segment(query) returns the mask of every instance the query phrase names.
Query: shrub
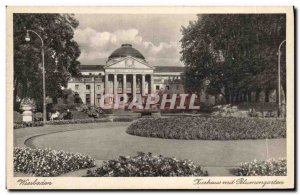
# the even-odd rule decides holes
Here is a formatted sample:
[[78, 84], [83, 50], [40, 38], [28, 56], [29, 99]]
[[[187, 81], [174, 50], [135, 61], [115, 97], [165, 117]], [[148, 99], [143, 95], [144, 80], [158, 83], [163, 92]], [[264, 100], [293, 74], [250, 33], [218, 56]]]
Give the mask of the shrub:
[[269, 159], [271, 160], [264, 161], [260, 161], [256, 160], [249, 162], [242, 163], [239, 167], [239, 168], [233, 170], [234, 175], [241, 176], [286, 176], [287, 174], [287, 163], [286, 159], [277, 159], [279, 160]]
[[95, 167], [95, 160], [88, 156], [82, 155], [78, 153], [71, 153], [62, 151], [58, 151], [49, 149], [33, 149], [26, 147], [14, 147], [14, 171], [32, 175], [35, 176], [49, 177], [61, 175], [61, 174], [80, 169]]
[[281, 138], [286, 137], [286, 123], [284, 120], [274, 119], [247, 118], [225, 117], [189, 117], [155, 118], [140, 119], [132, 123], [127, 129], [127, 133], [134, 135], [146, 137], [153, 137], [173, 139], [189, 139], [212, 140], [228, 140], [251, 139]]
[[13, 119], [14, 123], [21, 123], [23, 121], [22, 114], [18, 113], [20, 112], [14, 111], [13, 114]]
[[130, 122], [134, 120], [136, 118], [132, 117], [116, 117], [118, 118], [114, 118], [113, 121], [116, 122]]
[[34, 119], [35, 121], [39, 121], [43, 120], [43, 113], [39, 112], [38, 112], [34, 114]]
[[77, 120], [80, 119], [78, 120], [83, 119], [89, 119], [90, 118], [86, 113], [79, 111], [72, 111], [71, 114], [72, 112], [72, 116], [74, 120]]
[[140, 152], [137, 156], [131, 157], [130, 156], [126, 157], [120, 156], [118, 160], [113, 160], [105, 161], [102, 166], [94, 170], [87, 170], [87, 176], [92, 177], [154, 177], [163, 176], [167, 177], [174, 176], [208, 176], [207, 171], [203, 171], [200, 166], [196, 166], [192, 161], [188, 160], [178, 160], [175, 158], [171, 158], [160, 156], [155, 156], [150, 153], [146, 154]]
[[76, 124], [91, 123], [95, 123], [108, 122], [112, 121], [108, 118], [100, 118], [96, 119], [90, 118], [89, 119], [73, 120], [59, 120], [47, 121], [46, 124], [50, 125], [54, 125], [71, 124]]
[[61, 113], [67, 111], [68, 109], [71, 110], [76, 110], [76, 108], [78, 105], [73, 103], [71, 104], [57, 104], [53, 106], [52, 111], [59, 111]]
[[45, 125], [42, 123], [44, 122], [38, 121], [34, 121], [36, 122], [27, 122], [15, 123], [13, 124], [13, 128], [16, 129], [30, 127], [36, 127]]

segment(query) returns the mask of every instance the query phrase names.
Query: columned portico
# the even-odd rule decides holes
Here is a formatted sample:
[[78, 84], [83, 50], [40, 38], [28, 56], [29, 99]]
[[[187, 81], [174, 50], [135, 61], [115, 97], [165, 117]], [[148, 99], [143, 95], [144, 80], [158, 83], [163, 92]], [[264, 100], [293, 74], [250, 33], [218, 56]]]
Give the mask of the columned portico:
[[[119, 94], [130, 94], [132, 98], [136, 97], [137, 92], [143, 96], [154, 92], [153, 74], [126, 74], [128, 73], [120, 74], [115, 74], [117, 73], [111, 74], [107, 73], [105, 76], [105, 94], [110, 94], [108, 93], [113, 92], [113, 95], [116, 96]], [[141, 78], [141, 82], [139, 86], [138, 85], [138, 81], [137, 77]], [[110, 87], [113, 87], [113, 90], [109, 91]], [[139, 91], [138, 92], [137, 87], [139, 87]], [[122, 89], [121, 87], [122, 84]]]
[[[154, 85], [153, 81], [154, 67], [149, 65], [148, 63], [142, 55], [126, 56], [123, 55], [119, 56], [118, 52], [112, 54], [107, 62], [107, 64], [104, 68], [105, 74], [105, 93], [112, 93], [108, 88], [113, 88], [113, 95], [116, 96], [119, 94], [126, 94], [132, 99], [136, 98], [137, 94], [144, 96], [153, 92]], [[136, 52], [131, 46], [127, 44], [128, 45], [123, 45], [121, 50], [134, 52]]]

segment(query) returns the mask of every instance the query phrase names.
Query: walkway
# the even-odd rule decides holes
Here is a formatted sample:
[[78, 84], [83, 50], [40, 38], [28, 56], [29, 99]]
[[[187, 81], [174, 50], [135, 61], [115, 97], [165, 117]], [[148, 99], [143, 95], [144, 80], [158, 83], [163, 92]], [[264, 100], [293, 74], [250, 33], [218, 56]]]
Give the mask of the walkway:
[[260, 160], [274, 158], [286, 157], [286, 139], [256, 140], [220, 141], [188, 140], [177, 140], [154, 138], [148, 138], [129, 135], [125, 132], [130, 123], [126, 122], [112, 123], [108, 123], [101, 123], [52, 126], [39, 127], [15, 130], [15, 146], [24, 146], [24, 141], [27, 146], [41, 148], [49, 148], [74, 152], [91, 155], [94, 159], [101, 160], [115, 159], [122, 155], [126, 156], [135, 155], [138, 151], [145, 152], [149, 152], [179, 159], [189, 159], [200, 165], [209, 171], [209, 175], [223, 176], [230, 175], [229, 169], [238, 165], [239, 163], [256, 159]]

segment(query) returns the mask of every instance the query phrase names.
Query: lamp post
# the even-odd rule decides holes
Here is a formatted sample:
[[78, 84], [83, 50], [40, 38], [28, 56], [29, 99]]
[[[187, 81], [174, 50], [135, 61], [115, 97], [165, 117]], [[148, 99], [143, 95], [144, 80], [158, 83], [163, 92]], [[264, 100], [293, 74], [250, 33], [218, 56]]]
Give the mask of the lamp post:
[[41, 41], [42, 46], [41, 48], [42, 52], [41, 50], [42, 58], [42, 65], [43, 73], [42, 71], [43, 77], [43, 121], [45, 124], [46, 120], [46, 101], [45, 84], [45, 74], [44, 57], [44, 44], [43, 40], [40, 35], [36, 32], [32, 30], [26, 30], [26, 34], [25, 41], [29, 42], [30, 40], [29, 32], [31, 32], [38, 36]]
[[280, 52], [281, 47], [286, 41], [287, 40], [283, 40], [280, 44], [278, 48], [278, 116], [281, 116], [281, 73], [280, 69], [281, 65], [280, 66], [281, 54], [281, 50]]

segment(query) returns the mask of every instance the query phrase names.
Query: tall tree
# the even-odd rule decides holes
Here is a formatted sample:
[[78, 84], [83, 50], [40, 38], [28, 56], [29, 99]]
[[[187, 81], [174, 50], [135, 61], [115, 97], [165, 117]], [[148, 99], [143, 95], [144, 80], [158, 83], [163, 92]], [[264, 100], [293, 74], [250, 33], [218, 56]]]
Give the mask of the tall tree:
[[[222, 15], [216, 14], [214, 15], [198, 15], [198, 20], [190, 22], [188, 26], [182, 28], [182, 61], [186, 64], [185, 79], [186, 88], [198, 91], [202, 89], [202, 84], [207, 78], [211, 81], [208, 87], [209, 92], [215, 94], [221, 94], [225, 95], [227, 102], [238, 101], [241, 95], [249, 95], [251, 91], [269, 90], [271, 88], [275, 88], [276, 84], [277, 57], [276, 52], [280, 43], [285, 37], [285, 15], [275, 14], [267, 14], [263, 15], [251, 14], [230, 14], [226, 14]], [[286, 68], [283, 64], [283, 72]], [[285, 75], [283, 74], [283, 81]]]
[[28, 29], [33, 30], [41, 36], [44, 42], [45, 55], [46, 87], [46, 96], [50, 96], [54, 99], [61, 95], [61, 88], [66, 86], [70, 77], [79, 75], [79, 67], [80, 63], [77, 60], [80, 54], [79, 45], [73, 40], [74, 34], [74, 30], [79, 24], [72, 14], [14, 14], [13, 19], [14, 53], [14, 101], [16, 101], [17, 97], [21, 98], [28, 97], [34, 98], [37, 102], [37, 106], [41, 109], [42, 101], [42, 69], [41, 46], [41, 40], [34, 34], [29, 32], [30, 38], [30, 42], [25, 41], [26, 30]]

